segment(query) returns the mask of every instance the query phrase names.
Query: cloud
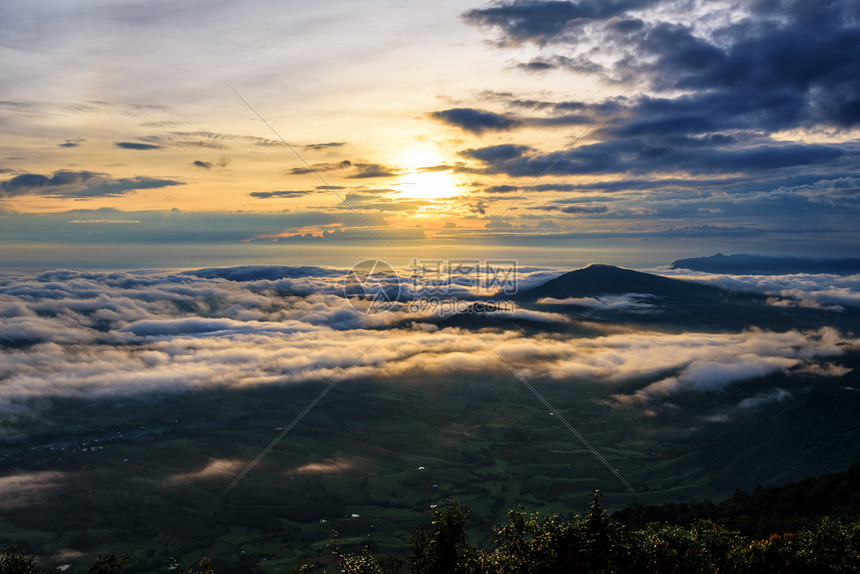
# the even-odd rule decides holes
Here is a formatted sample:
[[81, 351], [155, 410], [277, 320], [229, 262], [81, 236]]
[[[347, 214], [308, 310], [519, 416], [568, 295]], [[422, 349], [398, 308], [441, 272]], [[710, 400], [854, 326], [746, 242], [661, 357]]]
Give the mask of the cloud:
[[[649, 383], [632, 393], [613, 395], [619, 403], [636, 403], [645, 404], [668, 396], [686, 392], [717, 392], [734, 383], [796, 368], [802, 368], [821, 359], [841, 355], [845, 350], [860, 348], [860, 340], [842, 341], [840, 336], [831, 328], [824, 327], [815, 332], [802, 333], [797, 331], [781, 333], [771, 333], [755, 329], [745, 333], [745, 337], [731, 336], [722, 343], [716, 344], [716, 340], [702, 334], [684, 336], [692, 342], [697, 339], [704, 345], [681, 346], [669, 352], [676, 353], [673, 360], [680, 373]], [[670, 348], [650, 349], [653, 356], [645, 361], [658, 364], [663, 360], [659, 357]], [[643, 363], [643, 372], [648, 372], [648, 367]]]
[[85, 171], [58, 170], [51, 176], [30, 173], [19, 175], [0, 183], [0, 197], [12, 197], [24, 195], [37, 195], [56, 198], [72, 198], [117, 197], [145, 189], [151, 189], [179, 185], [183, 185], [183, 182], [139, 176], [131, 178], [113, 179], [107, 174]]
[[620, 400], [633, 399], [646, 403], [655, 398], [690, 391], [719, 391], [735, 382], [754, 378], [785, 370], [798, 364], [797, 360], [786, 357], [763, 357], [756, 355], [742, 355], [726, 361], [696, 361], [685, 368], [680, 375], [666, 378], [650, 384], [630, 395], [615, 396]]
[[491, 131], [509, 131], [523, 126], [542, 127], [553, 127], [589, 123], [592, 118], [579, 114], [561, 114], [544, 117], [522, 117], [509, 113], [499, 113], [471, 108], [455, 108], [431, 113], [430, 116], [447, 124], [478, 135]]
[[205, 480], [218, 479], [235, 476], [245, 467], [247, 463], [241, 460], [229, 459], [213, 459], [200, 470], [173, 474], [164, 481], [170, 485], [174, 485]]
[[195, 160], [192, 164], [193, 166], [198, 167], [209, 170], [214, 166], [211, 162], [207, 162], [200, 160]]
[[321, 150], [336, 148], [346, 145], [344, 142], [328, 142], [326, 143], [308, 144], [302, 147], [306, 149], [318, 151]]
[[498, 2], [487, 7], [468, 11], [463, 16], [466, 21], [473, 24], [500, 28], [503, 34], [502, 43], [516, 44], [526, 41], [541, 43], [558, 40], [565, 37], [595, 20], [607, 20], [621, 15], [632, 10], [640, 10], [654, 4], [656, 0], [583, 0], [576, 2], [553, 0], [548, 1], [516, 0], [512, 2]]
[[[285, 145], [281, 140], [264, 138], [257, 136], [251, 136], [221, 133], [202, 130], [195, 131], [174, 131], [167, 134], [152, 135], [141, 138], [150, 145], [163, 148], [170, 147], [188, 147], [212, 149], [228, 149], [235, 145], [267, 148], [276, 147]], [[143, 125], [153, 125], [150, 121]], [[130, 149], [141, 149], [136, 147]]]
[[[717, 117], [724, 126], [742, 122], [746, 128], [774, 128], [821, 123], [843, 127], [855, 126], [860, 122], [860, 65], [856, 56], [860, 53], [860, 36], [852, 1], [838, 0], [814, 10], [800, 0], [780, 0], [732, 6], [702, 2], [689, 2], [683, 10], [668, 12], [655, 0], [635, 0], [566, 2], [554, 0], [522, 1], [516, 0], [469, 11], [463, 16], [468, 23], [495, 28], [501, 33], [500, 46], [532, 42], [556, 47], [558, 52], [523, 65], [527, 69], [566, 67], [575, 71], [596, 73], [611, 80], [646, 82], [655, 92], [687, 92], [682, 96], [662, 100], [657, 115], [646, 113], [650, 103], [643, 99], [635, 115], [653, 124], [685, 113], [687, 129], [710, 124]], [[589, 49], [596, 45], [613, 45], [613, 52]]]
[[827, 274], [746, 275], [707, 274], [678, 269], [680, 270], [661, 270], [660, 274], [668, 276], [678, 276], [732, 290], [759, 293], [773, 296], [768, 301], [771, 305], [787, 307], [797, 306], [841, 312], [846, 307], [860, 308], [860, 274], [843, 276]]
[[303, 175], [316, 172], [316, 173], [354, 169], [353, 173], [346, 175], [347, 178], [356, 179], [384, 177], [391, 177], [397, 175], [398, 171], [393, 168], [374, 163], [355, 162], [348, 160], [344, 160], [339, 162], [328, 162], [313, 164], [309, 167], [301, 167], [293, 168], [287, 173], [290, 175]]
[[158, 145], [142, 143], [130, 142], [115, 142], [114, 146], [124, 149], [142, 151], [154, 150], [158, 149], [162, 149], [162, 146]]
[[[533, 43], [531, 59], [516, 66], [525, 72], [562, 71], [616, 85], [620, 99], [553, 101], [522, 97], [512, 92], [483, 92], [481, 99], [508, 107], [502, 117], [516, 118], [528, 125], [588, 124], [609, 109], [589, 134], [589, 140], [569, 151], [495, 146], [462, 150], [460, 155], [474, 162], [458, 167], [459, 172], [534, 178], [542, 175], [551, 165], [554, 176], [602, 176], [603, 182], [577, 184], [581, 190], [628, 194], [625, 209], [612, 209], [614, 218], [655, 217], [729, 218], [752, 215], [769, 226], [823, 232], [805, 212], [829, 213], [846, 230], [847, 218], [837, 207], [860, 209], [850, 185], [842, 190], [816, 188], [815, 181], [857, 178], [859, 149], [852, 135], [860, 124], [860, 37], [857, 14], [849, 0], [837, 0], [815, 10], [797, 0], [726, 4], [693, 0], [667, 11], [665, 3], [648, 0], [589, 1], [517, 0], [497, 2], [464, 13], [465, 22], [496, 30], [499, 48]], [[490, 186], [486, 193], [509, 193], [514, 184]], [[543, 118], [523, 117], [522, 109], [548, 114]]]
[[58, 147], [67, 148], [71, 148], [80, 146], [80, 144], [86, 141], [84, 138], [74, 138], [72, 139], [67, 139], [64, 143], [58, 144], [57, 143]]
[[760, 170], [778, 170], [812, 165], [820, 166], [832, 163], [853, 152], [836, 145], [764, 144], [734, 149], [722, 146], [692, 147], [678, 144], [670, 145], [659, 142], [651, 143], [641, 138], [628, 138], [586, 145], [567, 151], [563, 150], [550, 153], [539, 153], [524, 146], [504, 144], [460, 151], [461, 156], [484, 163], [482, 172], [488, 174], [502, 174], [515, 177], [540, 176], [552, 165], [553, 175], [582, 175], [628, 173], [640, 175], [663, 171], [667, 172], [678, 171], [696, 175], [739, 173]]
[[486, 193], [510, 193], [521, 190], [521, 187], [507, 184], [503, 184], [501, 185], [496, 185], [487, 187], [483, 191]]
[[831, 363], [826, 363], [822, 364], [818, 363], [811, 363], [803, 366], [795, 370], [794, 373], [816, 377], [841, 377], [853, 371], [853, 369]]
[[484, 110], [469, 108], [453, 108], [451, 109], [430, 113], [432, 117], [452, 126], [459, 127], [465, 131], [477, 134], [481, 134], [487, 131], [506, 131], [520, 126], [524, 123], [518, 118], [509, 115], [496, 113]]
[[[154, 211], [125, 211], [109, 208], [81, 209], [55, 213], [0, 213], [0, 239], [13, 241], [97, 243], [111, 242], [128, 244], [139, 243], [193, 243], [246, 241], [264, 237], [269, 241], [293, 230], [331, 226], [351, 230], [361, 224], [352, 213], [315, 211], [267, 212], [187, 212], [176, 210]], [[81, 225], [86, 220], [123, 220], [140, 222], [132, 226], [107, 226]], [[364, 217], [374, 226], [384, 223], [370, 214]], [[141, 183], [131, 181], [128, 186], [140, 187]]]
[[545, 60], [535, 59], [529, 62], [517, 64], [517, 68], [525, 71], [534, 72], [541, 72], [553, 69], [557, 67], [556, 64], [550, 62]]
[[299, 197], [319, 192], [316, 190], [291, 190], [289, 191], [254, 192], [250, 193], [250, 196], [259, 199], [282, 198], [290, 198]]
[[[547, 378], [567, 384], [604, 384], [613, 393], [621, 383], [638, 387], [616, 397], [618, 403], [641, 404], [684, 392], [711, 392], [769, 373], [791, 370], [812, 375], [822, 368], [835, 377], [845, 373], [837, 367], [814, 367], [860, 347], [860, 342], [834, 330], [772, 332], [756, 329], [735, 333], [690, 333], [672, 334], [593, 325], [587, 338], [494, 329], [477, 333], [456, 328], [439, 328], [426, 322], [439, 319], [434, 312], [414, 313], [405, 300], [380, 313], [363, 313], [360, 302], [344, 298], [344, 270], [312, 267], [247, 266], [193, 270], [183, 273], [144, 273], [52, 271], [36, 275], [0, 278], [0, 315], [4, 316], [0, 336], [0, 373], [3, 378], [2, 411], [24, 408], [35, 400], [54, 397], [129, 397], [223, 387], [230, 388], [329, 380], [360, 358], [344, 377], [395, 380], [418, 375], [435, 376], [457, 372], [504, 373], [506, 369], [487, 343], [528, 379]], [[566, 315], [517, 308], [501, 317], [570, 324]], [[596, 299], [585, 304], [637, 309], [650, 303], [630, 293], [615, 300]], [[542, 282], [553, 273], [537, 270], [523, 270], [528, 281]], [[406, 297], [421, 297], [427, 290], [421, 286], [406, 289]], [[471, 297], [468, 285], [458, 285], [457, 297]], [[371, 350], [360, 356], [382, 334]]]
[[79, 171], [59, 170], [50, 177], [31, 173], [19, 175], [0, 183], [0, 189], [6, 197], [18, 195], [31, 194], [45, 188], [84, 184], [96, 179], [102, 178], [105, 174], [86, 171]]
[[607, 71], [604, 66], [582, 55], [573, 58], [559, 55], [548, 58], [535, 58], [530, 61], [517, 64], [516, 68], [523, 71], [531, 73], [540, 73], [555, 69], [563, 69], [569, 71], [589, 74], [606, 75]]
[[607, 206], [603, 205], [569, 205], [565, 206], [553, 205], [549, 205], [545, 206], [540, 206], [539, 209], [545, 211], [559, 211], [568, 214], [599, 214], [606, 213], [609, 211]]
[[655, 295], [636, 293], [626, 293], [619, 295], [607, 295], [595, 297], [585, 297], [577, 298], [571, 297], [560, 299], [550, 297], [542, 298], [537, 301], [538, 304], [555, 305], [572, 305], [590, 308], [603, 311], [652, 310], [657, 306], [653, 303]]
[[794, 307], [816, 309], [842, 313], [845, 309], [842, 305], [822, 304], [810, 299], [804, 298], [802, 296], [799, 298], [789, 298], [769, 297], [766, 301], [768, 305], [779, 307]]
[[313, 462], [305, 464], [290, 470], [285, 474], [316, 475], [336, 475], [351, 472], [357, 469], [360, 465], [354, 461], [341, 458], [332, 458], [317, 462]]
[[406, 199], [397, 195], [392, 196], [393, 190], [388, 189], [374, 190], [362, 190], [355, 192], [345, 193], [344, 200], [338, 207], [344, 209], [376, 210], [386, 212], [395, 212], [414, 211], [425, 205], [432, 203], [426, 200]]
[[501, 144], [480, 148], [471, 148], [460, 152], [460, 155], [467, 158], [477, 160], [489, 164], [495, 164], [514, 160], [523, 156], [532, 149], [528, 147], [520, 145], [508, 144]]
[[357, 169], [356, 173], [349, 175], [346, 177], [356, 179], [386, 177], [392, 177], [398, 175], [398, 170], [375, 163], [356, 163], [354, 164]]
[[793, 395], [785, 389], [777, 388], [771, 391], [757, 394], [755, 396], [744, 399], [737, 404], [738, 408], [746, 409], [758, 407], [763, 404], [774, 402], [780, 402], [791, 398]]
[[286, 266], [254, 265], [256, 266], [220, 267], [194, 270], [183, 272], [186, 274], [208, 279], [221, 278], [239, 282], [254, 282], [263, 280], [271, 281], [289, 278], [324, 277], [328, 278], [344, 276], [344, 270], [327, 268], [315, 266]]
[[39, 502], [46, 492], [56, 489], [64, 484], [65, 473], [52, 471], [41, 471], [37, 472], [22, 473], [0, 477], [0, 509], [5, 510], [27, 506]]
[[308, 167], [301, 167], [293, 168], [288, 171], [288, 175], [302, 175], [317, 172], [317, 173], [324, 172], [347, 169], [352, 167], [353, 163], [347, 159], [339, 162], [327, 162], [314, 164]]

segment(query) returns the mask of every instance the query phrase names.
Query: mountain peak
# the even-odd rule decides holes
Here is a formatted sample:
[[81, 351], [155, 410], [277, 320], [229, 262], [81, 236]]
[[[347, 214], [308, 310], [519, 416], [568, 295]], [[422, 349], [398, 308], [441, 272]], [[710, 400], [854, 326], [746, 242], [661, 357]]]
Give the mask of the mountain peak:
[[603, 295], [618, 295], [632, 293], [646, 294], [673, 299], [717, 295], [723, 291], [718, 288], [684, 281], [599, 263], [593, 263], [584, 268], [566, 273], [539, 286], [522, 292], [518, 298], [526, 300], [535, 300], [545, 297], [562, 299], [572, 297], [591, 297]]

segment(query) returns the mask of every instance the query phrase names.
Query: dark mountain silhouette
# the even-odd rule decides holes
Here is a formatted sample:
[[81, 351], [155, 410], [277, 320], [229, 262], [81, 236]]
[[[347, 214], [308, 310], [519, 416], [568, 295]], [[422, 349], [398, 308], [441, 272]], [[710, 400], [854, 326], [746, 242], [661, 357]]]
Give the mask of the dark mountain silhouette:
[[668, 278], [603, 264], [592, 264], [585, 268], [570, 272], [549, 281], [537, 287], [518, 293], [515, 298], [522, 301], [536, 301], [541, 298], [548, 297], [559, 299], [570, 298], [592, 297], [604, 295], [619, 295], [631, 293], [649, 294], [661, 299], [686, 302], [706, 300], [710, 302], [731, 295], [728, 291], [712, 286], [698, 284], [690, 281]]
[[677, 269], [681, 268], [711, 273], [766, 275], [804, 273], [824, 273], [844, 275], [860, 273], [860, 259], [853, 258], [837, 259], [794, 257], [780, 257], [744, 254], [727, 255], [717, 254], [709, 257], [681, 259], [673, 262], [672, 268]]
[[633, 505], [614, 513], [612, 517], [630, 528], [642, 528], [651, 521], [670, 524], [688, 525], [699, 519], [707, 519], [749, 535], [764, 537], [773, 532], [795, 532], [801, 528], [813, 525], [824, 516], [852, 520], [860, 511], [860, 461], [855, 461], [847, 470], [805, 478], [798, 481], [764, 487], [758, 486], [751, 493], [738, 489], [730, 497], [716, 504], [709, 501], [655, 505]]
[[[695, 329], [714, 331], [729, 331], [762, 326], [777, 330], [796, 328], [816, 328], [822, 325], [845, 328], [855, 324], [853, 313], [835, 313], [813, 309], [777, 307], [767, 304], [767, 295], [760, 293], [738, 292], [689, 280], [664, 277], [603, 264], [592, 264], [585, 268], [569, 272], [538, 286], [509, 296], [495, 295], [494, 300], [510, 299], [522, 308], [565, 314], [572, 320], [570, 324], [546, 322], [491, 311], [459, 313], [436, 321], [440, 327], [457, 327], [469, 329], [494, 328], [520, 328], [526, 330], [562, 332], [581, 332], [588, 328], [576, 320], [598, 321], [620, 321], [676, 330]], [[544, 297], [558, 300], [588, 298], [599, 300], [564, 304], [540, 302]], [[613, 305], [612, 297], [619, 300], [621, 304]]]

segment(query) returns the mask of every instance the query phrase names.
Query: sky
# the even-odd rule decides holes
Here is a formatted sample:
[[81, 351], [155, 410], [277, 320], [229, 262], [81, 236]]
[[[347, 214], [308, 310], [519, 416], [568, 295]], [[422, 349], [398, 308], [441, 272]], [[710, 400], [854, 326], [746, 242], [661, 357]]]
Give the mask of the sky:
[[176, 267], [249, 261], [344, 264], [367, 255], [405, 262], [416, 254], [515, 254], [528, 262], [583, 263], [598, 260], [639, 267], [666, 263], [683, 256], [746, 252], [827, 256], [855, 256], [860, 245], [856, 222], [860, 203], [860, 27], [854, 2], [656, 0], [356, 2], [191, 1], [187, 2], [7, 1], [0, 9], [0, 266]]

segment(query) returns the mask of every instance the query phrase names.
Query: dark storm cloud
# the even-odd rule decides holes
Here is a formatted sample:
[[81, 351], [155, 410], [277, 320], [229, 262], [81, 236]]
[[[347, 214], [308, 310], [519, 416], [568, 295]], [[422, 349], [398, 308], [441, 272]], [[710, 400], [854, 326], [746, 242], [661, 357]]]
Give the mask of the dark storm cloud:
[[585, 25], [591, 20], [604, 20], [618, 16], [628, 11], [645, 8], [655, 3], [655, 0], [583, 0], [579, 2], [519, 0], [508, 3], [497, 3], [485, 8], [471, 10], [464, 14], [464, 19], [469, 23], [500, 28], [503, 34], [503, 43], [519, 43], [525, 41], [532, 41], [542, 43], [555, 40]]
[[663, 171], [669, 172], [681, 170], [691, 174], [701, 174], [766, 170], [825, 164], [850, 153], [852, 158], [858, 154], [838, 146], [789, 144], [781, 145], [762, 145], [738, 149], [708, 148], [692, 149], [686, 146], [653, 145], [644, 139], [632, 138], [582, 146], [563, 153], [540, 154], [527, 147], [507, 144], [460, 151], [462, 156], [482, 162], [485, 166], [484, 171], [489, 174], [503, 174], [516, 177], [541, 175], [551, 164], [554, 175], [572, 175], [617, 173], [640, 174]]
[[798, 2], [760, 2], [758, 19], [749, 19], [720, 31], [717, 41], [696, 37], [688, 27], [663, 23], [649, 25], [643, 34], [631, 37], [625, 33], [612, 34], [614, 40], [631, 44], [642, 57], [639, 65], [652, 61], [642, 68], [653, 86], [661, 89], [704, 90], [725, 91], [722, 95], [737, 98], [739, 106], [749, 113], [765, 104], [774, 128], [821, 123], [845, 127], [856, 125], [860, 119], [860, 31], [857, 27], [856, 6], [851, 10], [852, 3], [845, 1], [811, 6]]
[[515, 108], [541, 110], [550, 110], [554, 112], [561, 113], [578, 112], [582, 113], [589, 112], [595, 115], [599, 112], [600, 106], [577, 101], [563, 101], [559, 102], [530, 99], [524, 99], [515, 97], [511, 94], [496, 94], [489, 96], [499, 99], [508, 105]]
[[562, 56], [555, 56], [550, 58], [536, 58], [526, 63], [521, 63], [517, 64], [516, 68], [522, 71], [533, 73], [540, 73], [555, 69], [562, 69], [575, 72], [580, 72], [594, 74], [604, 74], [607, 72], [606, 68], [602, 65], [589, 60], [585, 57], [578, 57], [574, 58]]
[[508, 144], [502, 144], [480, 148], [471, 148], [460, 152], [460, 155], [467, 158], [477, 160], [491, 165], [516, 160], [523, 157], [532, 149], [527, 146]]
[[[509, 144], [462, 150], [459, 154], [470, 162], [455, 167], [455, 172], [516, 177], [560, 176], [592, 175], [604, 180], [585, 183], [540, 183], [527, 191], [579, 192], [612, 195], [612, 206], [602, 217], [664, 220], [662, 231], [655, 227], [646, 233], [675, 237], [748, 237], [780, 231], [786, 235], [805, 233], [803, 243], [833, 241], [856, 244], [856, 226], [850, 222], [860, 205], [854, 183], [860, 175], [860, 143], [847, 132], [860, 126], [860, 16], [853, 1], [837, 0], [821, 4], [787, 0], [766, 0], [727, 5], [691, 0], [671, 10], [666, 2], [590, 2], [526, 1], [498, 2], [465, 14], [466, 22], [495, 28], [501, 35], [498, 45], [537, 43], [540, 52], [517, 68], [533, 74], [548, 71], [593, 75], [622, 91], [635, 84], [589, 134], [589, 142], [570, 150], [556, 151]], [[507, 110], [506, 114], [536, 126], [541, 118], [527, 119], [528, 114], [544, 115], [543, 126], [588, 123], [610, 105], [612, 97], [597, 101], [548, 101], [511, 92], [481, 92], [480, 99]], [[482, 191], [487, 194], [519, 193], [527, 189], [517, 180], [497, 182]], [[569, 206], [577, 210], [583, 197], [571, 197]], [[805, 134], [821, 134], [820, 143]]]
[[503, 114], [471, 108], [456, 108], [432, 113], [431, 116], [447, 124], [478, 135], [491, 131], [507, 131], [526, 126], [549, 127], [564, 125], [574, 125], [586, 123], [593, 118], [579, 114], [561, 114], [545, 117], [522, 117], [512, 114]]
[[143, 151], [162, 149], [162, 146], [158, 145], [142, 143], [130, 142], [115, 142], [115, 146], [123, 149]]
[[25, 195], [39, 195], [47, 197], [69, 198], [114, 197], [119, 196], [143, 189], [150, 189], [184, 184], [177, 181], [144, 177], [112, 179], [107, 174], [83, 171], [58, 170], [51, 177], [39, 174], [23, 174], [0, 183], [0, 197], [11, 197]]
[[[667, 112], [699, 111], [690, 131], [706, 131], [714, 120], [773, 130], [823, 123], [844, 128], [860, 124], [860, 31], [856, 6], [851, 0], [837, 0], [823, 4], [789, 0], [762, 1], [740, 6], [748, 12], [704, 35], [690, 23], [666, 21], [671, 16], [656, 10], [650, 15], [647, 9], [657, 2], [646, 0], [603, 2], [593, 1], [577, 2], [537, 1], [501, 3], [465, 13], [466, 22], [495, 27], [502, 33], [504, 43], [535, 42], [540, 44], [553, 43], [576, 49], [590, 43], [613, 49], [584, 52], [572, 57], [566, 54], [543, 56], [521, 66], [534, 72], [557, 67], [598, 74], [610, 79], [628, 82], [636, 78], [658, 92], [684, 91], [686, 96], [667, 100]], [[642, 109], [633, 108], [636, 116], [653, 118], [646, 104]], [[618, 54], [614, 63], [604, 64], [606, 54]], [[693, 2], [690, 9], [707, 9], [709, 4]], [[591, 59], [595, 53], [604, 59], [600, 62]], [[627, 13], [636, 9], [636, 17]]]
[[589, 123], [595, 118], [578, 114], [563, 114], [547, 117], [542, 117], [524, 118], [524, 122], [530, 125], [535, 126], [550, 127], [570, 125], [579, 125]]
[[432, 117], [450, 125], [461, 128], [465, 131], [477, 134], [481, 134], [487, 131], [506, 131], [521, 126], [524, 122], [516, 117], [504, 114], [499, 114], [489, 111], [471, 108], [453, 108], [451, 109], [430, 113]]

